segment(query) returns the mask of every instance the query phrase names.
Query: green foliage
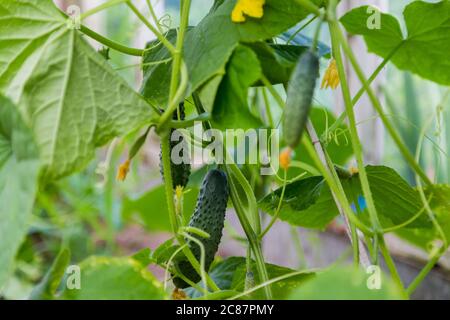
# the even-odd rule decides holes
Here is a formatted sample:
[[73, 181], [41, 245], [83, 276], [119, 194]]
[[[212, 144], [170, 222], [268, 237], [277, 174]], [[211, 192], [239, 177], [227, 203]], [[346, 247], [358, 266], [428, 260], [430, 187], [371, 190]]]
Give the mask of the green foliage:
[[40, 167], [39, 154], [30, 129], [25, 124], [17, 110], [16, 106], [9, 100], [0, 95], [0, 232], [2, 240], [0, 244], [0, 289], [12, 271], [15, 255], [28, 230], [28, 224], [32, 210], [37, 189], [37, 183]]
[[[384, 166], [367, 166], [366, 170], [373, 198], [382, 226], [386, 228], [399, 225], [408, 222], [405, 227], [412, 228], [430, 228], [431, 224], [424, 211], [418, 192], [414, 189], [392, 169]], [[293, 225], [321, 229], [325, 228], [332, 219], [339, 214], [329, 188], [322, 177], [310, 177], [305, 179], [299, 180], [287, 185], [281, 207], [280, 219], [288, 222]], [[349, 179], [341, 179], [347, 196], [353, 204], [358, 203], [358, 197], [362, 197], [362, 190], [357, 173]], [[282, 187], [265, 196], [259, 203], [260, 208], [271, 215], [275, 213], [280, 199]], [[359, 218], [363, 221], [369, 223], [368, 213], [363, 208]]]
[[152, 121], [153, 111], [143, 99], [133, 91], [123, 79], [117, 75], [101, 55], [92, 48], [75, 28], [68, 28], [67, 20], [50, 0], [39, 1], [35, 0], [29, 1], [20, 0], [11, 2], [1, 0], [0, 5], [0, 19], [3, 27], [0, 42], [0, 91], [9, 96], [17, 105], [26, 123], [32, 127], [34, 137], [39, 148], [44, 174], [47, 179], [55, 179], [72, 173], [84, 167], [93, 156], [95, 148], [104, 144], [113, 137], [122, 135]]
[[[123, 219], [130, 219], [135, 214], [137, 214], [144, 224], [147, 230], [152, 231], [169, 231], [171, 230], [167, 205], [162, 199], [164, 199], [165, 195], [164, 185], [160, 185], [151, 189], [151, 190], [136, 198], [132, 199], [125, 197], [123, 201], [122, 212]], [[199, 190], [195, 187], [185, 189], [183, 201], [183, 211], [185, 220], [189, 219], [195, 207], [197, 197]]]
[[218, 93], [215, 100], [213, 110], [213, 125], [217, 128], [223, 129], [234, 128], [240, 128], [244, 129], [261, 127], [261, 122], [250, 113], [247, 99], [248, 93], [248, 88], [260, 78], [262, 70], [257, 57], [253, 51], [247, 47], [243, 46], [238, 46], [234, 52], [226, 68], [227, 71], [218, 89]]
[[[210, 272], [211, 277], [216, 283], [221, 290], [233, 290], [239, 292], [244, 292], [245, 280], [247, 272], [246, 259], [242, 257], [230, 257], [213, 265]], [[307, 280], [314, 276], [314, 272], [307, 272], [295, 275], [271, 284], [274, 295], [274, 299], [285, 299], [289, 292], [299, 287]], [[271, 264], [266, 264], [270, 279], [287, 275], [296, 271], [295, 270]], [[262, 289], [258, 289], [243, 298], [248, 299], [263, 299], [264, 294]], [[199, 297], [203, 294], [192, 288], [186, 290], [190, 297]], [[255, 282], [260, 283], [256, 271], [255, 263], [253, 260], [250, 264], [250, 268], [255, 275]]]
[[[386, 228], [401, 224], [415, 217], [418, 213], [422, 212], [415, 220], [408, 224], [408, 228], [420, 227], [425, 228], [430, 227], [431, 223], [425, 213], [418, 192], [411, 187], [399, 174], [389, 167], [383, 166], [367, 166], [366, 170], [378, 215], [379, 215], [381, 224]], [[350, 182], [353, 196], [357, 197], [363, 193], [359, 181], [357, 174]], [[367, 214], [363, 219], [369, 219]]]
[[[450, 242], [450, 185], [442, 185], [434, 185], [431, 187], [424, 189], [424, 192], [433, 214], [446, 239], [447, 242]], [[440, 241], [436, 240], [442, 240], [442, 235], [434, 225], [430, 225], [426, 228], [399, 229], [396, 233], [401, 237], [426, 251], [431, 252]]]
[[401, 300], [406, 298], [392, 282], [389, 278], [380, 273], [381, 278], [380, 289], [370, 290], [367, 284], [371, 282], [370, 276], [376, 276], [376, 274], [367, 274], [361, 270], [350, 267], [334, 267], [333, 269], [319, 273], [315, 277], [308, 281], [302, 286], [290, 294], [288, 299], [297, 300]]
[[[240, 42], [256, 42], [269, 39], [286, 30], [305, 18], [309, 14], [303, 7], [295, 2], [281, 2], [277, 0], [267, 0], [264, 9], [264, 16], [260, 19], [250, 19], [244, 24], [233, 23], [230, 18], [236, 0], [217, 3], [198, 25], [188, 31], [184, 43], [184, 59], [188, 68], [189, 78], [189, 90], [188, 94], [198, 89], [211, 79], [217, 76], [222, 77], [226, 72], [226, 65], [233, 52]], [[144, 80], [142, 92], [160, 105], [167, 105], [171, 63], [144, 69]], [[154, 52], [150, 51], [143, 62], [158, 61], [171, 57], [160, 44]], [[169, 32], [169, 40], [174, 42], [174, 34]], [[321, 2], [316, 0], [314, 2]]]
[[[157, 266], [172, 272], [175, 286], [183, 288], [189, 286], [180, 277], [181, 273], [197, 284], [201, 278], [180, 249], [180, 243], [186, 242], [196, 259], [204, 263], [209, 287], [215, 291], [208, 298], [274, 299], [403, 299], [402, 282], [387, 254], [382, 252], [395, 284], [382, 274], [381, 290], [370, 290], [367, 285], [375, 276], [353, 268], [338, 267], [322, 271], [300, 271], [265, 263], [260, 243], [275, 219], [263, 231], [258, 209], [293, 225], [313, 229], [324, 229], [339, 214], [337, 206], [344, 204], [346, 196], [358, 221], [353, 227], [360, 227], [370, 251], [384, 249], [383, 235], [372, 236], [373, 221], [379, 220], [384, 232], [393, 232], [430, 253], [437, 260], [438, 244], [450, 242], [450, 185], [433, 185], [418, 165], [440, 173], [442, 164], [415, 163], [412, 156], [421, 140], [415, 127], [394, 126], [383, 114], [383, 122], [407, 161], [409, 184], [393, 169], [383, 165], [365, 167], [367, 178], [363, 197], [360, 174], [341, 168], [353, 154], [362, 162], [361, 143], [353, 136], [353, 145], [347, 140], [347, 130], [357, 131], [353, 121], [332, 131], [327, 130], [336, 119], [328, 109], [311, 108], [319, 66], [319, 56], [326, 56], [340, 47], [351, 57], [345, 38], [340, 36], [339, 24], [318, 16], [317, 8], [334, 3], [323, 0], [291, 1], [266, 0], [261, 18], [246, 17], [246, 22], [232, 22], [231, 13], [238, 0], [216, 0], [208, 14], [196, 26], [188, 27], [191, 16], [187, 6], [182, 6], [178, 29], [169, 29], [159, 17], [149, 16], [151, 24], [160, 23], [153, 32], [173, 45], [170, 51], [158, 40], [150, 42], [145, 50], [130, 48], [118, 43], [129, 43], [137, 25], [113, 33], [114, 41], [99, 35], [83, 25], [79, 28], [50, 0], [0, 0], [0, 236], [0, 298], [67, 299], [168, 299], [168, 293], [147, 268]], [[183, 203], [170, 203], [176, 199], [170, 186], [158, 185], [136, 198], [131, 198], [129, 186], [115, 187], [113, 179], [118, 158], [127, 151], [130, 161], [144, 145], [152, 126], [160, 137], [196, 119], [203, 121], [203, 128], [260, 130], [263, 126], [262, 113], [271, 127], [278, 128], [283, 119], [284, 143], [295, 149], [287, 176], [291, 183], [266, 194], [278, 178], [257, 175], [261, 165], [224, 166], [230, 182], [222, 171], [205, 166], [193, 173], [187, 186], [188, 166], [171, 166], [174, 185], [185, 185]], [[376, 14], [366, 5], [344, 14], [341, 21], [349, 33], [363, 36], [369, 50], [405, 70], [441, 84], [450, 85], [448, 72], [450, 44], [450, 1], [413, 1], [404, 10], [406, 36], [394, 15], [382, 14], [379, 29], [369, 27]], [[251, 255], [213, 261], [220, 242], [230, 189], [233, 206], [246, 236], [245, 244]], [[160, 121], [160, 110], [167, 108], [169, 91], [180, 91], [184, 78], [187, 84], [178, 100], [187, 102], [189, 121]], [[153, 251], [140, 239], [129, 240], [130, 224], [137, 222], [151, 232], [177, 232]], [[312, 162], [314, 148], [300, 143], [308, 119], [314, 124], [329, 163]], [[112, 68], [132, 62], [121, 53], [142, 56], [143, 82], [140, 89], [145, 99], [135, 92], [119, 74], [125, 74], [129, 82], [135, 82], [134, 68]], [[123, 142], [114, 142], [102, 156], [106, 160], [72, 179], [53, 181], [85, 168], [100, 145], [133, 131]], [[442, 151], [445, 96], [435, 114], [436, 140], [431, 142]], [[405, 74], [407, 117], [418, 118], [411, 79]], [[334, 48], [308, 37], [311, 24], [318, 32], [328, 24]], [[327, 177], [315, 176], [334, 164], [339, 168], [338, 175], [344, 192]], [[120, 25], [129, 25], [131, 12], [118, 8], [106, 21], [110, 24], [118, 18]], [[272, 105], [274, 99], [282, 106], [278, 92], [288, 85], [286, 110]], [[369, 217], [364, 196], [371, 195], [378, 217]], [[69, 274], [67, 267], [71, 260], [80, 261], [81, 273]], [[97, 52], [87, 43], [84, 34], [105, 46]], [[272, 96], [264, 96], [264, 111], [259, 88], [268, 85]], [[423, 179], [424, 189], [411, 187], [418, 173]], [[187, 294], [198, 299], [204, 293], [188, 287]], [[109, 9], [121, 1], [103, 3], [99, 10]], [[432, 265], [428, 264], [412, 287], [421, 281]], [[147, 15], [128, 5], [144, 23]], [[392, 114], [398, 114], [398, 103], [389, 101]], [[139, 185], [154, 185], [136, 174]], [[337, 70], [345, 69], [340, 58], [336, 55]], [[405, 144], [396, 137], [394, 127], [399, 129]], [[71, 288], [79, 275], [80, 289]], [[171, 120], [184, 120], [184, 111], [179, 114]], [[344, 80], [341, 84], [344, 93], [350, 90]], [[303, 23], [311, 11], [317, 16]], [[352, 241], [356, 262], [357, 258], [356, 241]], [[136, 142], [126, 150], [130, 137]], [[183, 217], [176, 216], [179, 208], [183, 209]], [[333, 5], [325, 11], [334, 14]], [[349, 59], [356, 70], [359, 64]], [[432, 181], [441, 182], [444, 174]], [[372, 100], [380, 113], [382, 107]], [[211, 278], [221, 290], [216, 291]], [[133, 169], [139, 165], [136, 156]], [[255, 198], [265, 195], [257, 204]], [[136, 136], [145, 127], [145, 134]]]
[[255, 43], [247, 44], [256, 54], [261, 66], [264, 76], [273, 84], [284, 84], [288, 82], [291, 73], [297, 62], [300, 55], [309, 48], [295, 45], [275, 44], [264, 42], [257, 42]]
[[[336, 207], [329, 188], [322, 177], [311, 177], [299, 180], [287, 185], [281, 207], [279, 216], [281, 220], [285, 221], [293, 225], [321, 229], [325, 228], [339, 213]], [[282, 188], [280, 188], [264, 197], [259, 203], [260, 208], [265, 212], [274, 215], [278, 207], [282, 190]]]
[[395, 17], [389, 14], [382, 14], [380, 28], [368, 29], [368, 19], [373, 13], [368, 13], [368, 6], [364, 6], [354, 9], [343, 16], [341, 21], [349, 33], [363, 35], [369, 51], [385, 58], [394, 54], [391, 58], [392, 63], [402, 70], [408, 70], [425, 78], [444, 85], [450, 85], [450, 73], [441, 71], [448, 70], [450, 59], [447, 53], [450, 51], [450, 27], [449, 23], [450, 7], [450, 2], [446, 1], [435, 3], [430, 3], [422, 1], [413, 1], [404, 9], [404, 17], [407, 29], [407, 37], [403, 36], [399, 22]]
[[66, 289], [62, 297], [63, 299], [76, 300], [121, 300], [125, 299], [132, 300], [140, 300], [145, 299], [154, 300], [166, 298], [166, 294], [161, 285], [149, 271], [137, 261], [131, 258], [120, 258], [92, 257], [80, 263], [80, 289]]
[[34, 288], [30, 296], [30, 299], [37, 300], [48, 300], [53, 299], [58, 288], [65, 273], [66, 269], [70, 262], [70, 252], [67, 248], [63, 248], [58, 255], [47, 273], [40, 283]]

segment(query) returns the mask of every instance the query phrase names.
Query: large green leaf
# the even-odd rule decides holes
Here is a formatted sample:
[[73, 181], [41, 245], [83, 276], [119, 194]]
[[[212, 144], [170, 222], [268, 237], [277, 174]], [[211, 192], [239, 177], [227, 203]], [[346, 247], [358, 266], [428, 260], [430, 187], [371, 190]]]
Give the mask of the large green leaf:
[[[230, 257], [213, 265], [209, 274], [221, 290], [231, 290], [240, 292], [244, 292], [247, 270], [246, 259], [242, 257]], [[310, 272], [305, 272], [276, 282], [271, 285], [273, 293], [274, 299], [283, 299], [292, 290], [298, 287], [304, 282], [314, 276], [314, 273]], [[266, 268], [271, 279], [286, 275], [296, 271], [285, 267], [270, 264], [266, 264]], [[264, 293], [263, 289], [258, 289], [246, 297], [253, 299], [264, 299]], [[256, 270], [256, 265], [253, 260], [251, 264], [251, 269], [254, 276], [255, 285], [259, 284], [259, 279]], [[198, 297], [202, 295], [199, 291], [189, 288], [186, 292], [192, 297]]]
[[[147, 230], [154, 231], [172, 231], [169, 218], [169, 214], [166, 203], [166, 202], [161, 199], [165, 199], [165, 194], [164, 185], [161, 185], [154, 188], [135, 199], [125, 198], [123, 203], [122, 212], [123, 217], [126, 219], [130, 218], [133, 214], [137, 214], [143, 222]], [[193, 187], [185, 191], [183, 202], [183, 210], [185, 219], [188, 220], [194, 210], [199, 189]]]
[[398, 68], [410, 71], [435, 82], [446, 85], [450, 85], [450, 73], [442, 71], [450, 69], [450, 58], [448, 54], [450, 50], [450, 1], [444, 1], [433, 3], [421, 1], [414, 1], [404, 9], [404, 17], [407, 29], [407, 37], [403, 36], [398, 20], [390, 14], [381, 14], [380, 29], [370, 29], [367, 24], [370, 16], [374, 14], [373, 10], [368, 11], [369, 6], [364, 6], [354, 9], [343, 16], [341, 20], [348, 32], [363, 36], [370, 51], [384, 58], [395, 52], [391, 60]]
[[256, 43], [247, 44], [256, 54], [260, 63], [264, 76], [273, 84], [282, 84], [288, 82], [292, 71], [297, 62], [300, 55], [309, 48], [295, 45], [275, 44], [270, 44], [266, 42], [256, 42]]
[[0, 290], [11, 271], [16, 253], [26, 233], [30, 216], [34, 202], [40, 165], [38, 151], [30, 130], [25, 124], [13, 103], [0, 95], [0, 233], [1, 237], [0, 246]]
[[[264, 7], [264, 16], [260, 19], [247, 18], [245, 23], [235, 23], [231, 21], [231, 13], [237, 0], [228, 1], [216, 1], [212, 9], [196, 27], [187, 32], [184, 45], [184, 58], [188, 69], [190, 86], [187, 94], [199, 88], [213, 78], [225, 74], [226, 64], [239, 42], [256, 42], [272, 38], [293, 26], [306, 17], [308, 13], [303, 6], [294, 1], [266, 0]], [[158, 83], [158, 76], [170, 70], [170, 64], [165, 67], [164, 72], [156, 68], [147, 72], [142, 90], [148, 98], [164, 106], [167, 104], [169, 83], [167, 76], [163, 76]], [[152, 58], [155, 61], [169, 56], [159, 51], [162, 49], [157, 49]], [[314, 3], [321, 4], [322, 0], [313, 0]]]
[[[411, 219], [420, 212], [423, 213], [416, 219], [409, 224], [407, 228], [412, 228], [416, 227], [423, 228], [431, 227], [431, 223], [422, 209], [423, 207], [418, 191], [413, 188], [393, 169], [385, 166], [367, 166], [366, 170], [374, 202], [383, 227], [389, 227], [401, 224]], [[353, 196], [357, 197], [362, 195], [362, 190], [358, 174], [354, 175], [350, 181], [351, 187], [353, 191]], [[368, 214], [364, 211], [364, 219], [368, 219]], [[347, 190], [351, 189], [349, 185], [344, 184]]]
[[68, 27], [67, 20], [55, 6], [51, 0], [0, 0], [0, 20], [2, 24], [2, 32], [0, 36], [0, 90], [12, 99], [18, 106], [26, 122], [31, 125], [40, 151], [46, 177], [51, 179], [61, 177], [83, 167], [93, 157], [95, 147], [102, 145], [112, 138], [129, 132], [152, 120], [152, 110], [144, 100], [130, 88], [124, 80], [111, 68], [103, 57], [93, 50], [78, 31]]
[[80, 300], [142, 300], [158, 300], [167, 298], [162, 286], [148, 270], [133, 258], [121, 258], [91, 257], [80, 264], [80, 289], [66, 289], [62, 297], [63, 299]]
[[322, 273], [318, 273], [315, 277], [305, 283], [299, 288], [295, 290], [289, 295], [288, 299], [297, 300], [401, 300], [406, 298], [392, 282], [392, 281], [381, 273], [379, 273], [381, 280], [379, 289], [372, 287], [374, 289], [369, 289], [368, 283], [376, 285], [376, 281], [371, 282], [371, 277], [377, 276], [376, 274], [366, 273], [361, 270], [357, 270], [352, 267], [336, 267], [328, 271]]
[[[367, 166], [366, 169], [370, 187], [377, 212], [381, 223], [384, 228], [395, 226], [408, 222], [406, 228], [431, 228], [431, 223], [422, 209], [419, 193], [413, 188], [391, 168], [383, 166]], [[293, 225], [311, 228], [324, 228], [339, 213], [328, 186], [321, 176], [298, 180], [287, 185], [280, 210], [279, 218]], [[355, 203], [358, 203], [362, 212], [359, 218], [370, 225], [370, 220], [367, 212], [358, 173], [348, 178], [340, 178], [348, 199], [356, 211]], [[259, 200], [259, 205], [262, 210], [272, 215], [276, 212], [281, 194], [281, 187]]]
[[[448, 242], [450, 242], [450, 185], [438, 184], [440, 185], [434, 185], [423, 189], [427, 200], [429, 200], [429, 204], [435, 218]], [[399, 236], [413, 244], [427, 251], [432, 251], [436, 240], [441, 239], [442, 241], [442, 235], [434, 225], [431, 225], [427, 228], [418, 228], [408, 229], [402, 228], [396, 232]]]
[[257, 118], [253, 116], [249, 109], [247, 98], [248, 94], [248, 88], [255, 82], [260, 79], [262, 72], [257, 56], [250, 48], [243, 46], [238, 46], [234, 52], [226, 68], [227, 71], [218, 89], [218, 93], [215, 100], [213, 109], [212, 118], [214, 127], [221, 129], [239, 128], [244, 129], [253, 128], [261, 126], [261, 122]]
[[[280, 210], [279, 218], [284, 221], [296, 226], [300, 226], [308, 228], [315, 228], [322, 229], [326, 227], [339, 213], [333, 199], [329, 188], [323, 178], [319, 176], [315, 176], [293, 182], [287, 185], [285, 191]], [[282, 191], [281, 187], [259, 201], [259, 206], [265, 212], [274, 215], [278, 207]]]

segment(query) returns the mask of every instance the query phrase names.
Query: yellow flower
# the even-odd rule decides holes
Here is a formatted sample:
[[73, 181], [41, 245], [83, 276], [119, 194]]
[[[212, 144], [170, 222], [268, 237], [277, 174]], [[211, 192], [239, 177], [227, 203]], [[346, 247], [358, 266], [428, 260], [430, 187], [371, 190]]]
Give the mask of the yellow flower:
[[257, 18], [261, 18], [263, 15], [263, 6], [266, 0], [238, 0], [231, 14], [231, 18], [233, 22], [245, 22], [246, 18], [244, 14], [250, 17]]
[[289, 168], [291, 160], [292, 149], [288, 147], [281, 152], [279, 159], [280, 165], [282, 169], [286, 170]]
[[175, 288], [172, 294], [172, 299], [175, 300], [187, 300], [187, 296], [185, 292], [182, 290], [178, 288]]
[[325, 88], [331, 87], [332, 89], [336, 89], [340, 83], [339, 76], [337, 68], [335, 59], [332, 59], [324, 75], [321, 87], [322, 89]]
[[181, 199], [183, 195], [184, 189], [183, 187], [178, 185], [177, 187], [176, 185], [175, 191], [176, 197], [179, 199]]
[[351, 166], [349, 169], [350, 173], [353, 175], [358, 174], [359, 172], [358, 168], [356, 167]]
[[129, 159], [124, 162], [124, 163], [120, 165], [118, 170], [116, 179], [120, 181], [124, 181], [126, 178], [129, 171], [130, 161]]

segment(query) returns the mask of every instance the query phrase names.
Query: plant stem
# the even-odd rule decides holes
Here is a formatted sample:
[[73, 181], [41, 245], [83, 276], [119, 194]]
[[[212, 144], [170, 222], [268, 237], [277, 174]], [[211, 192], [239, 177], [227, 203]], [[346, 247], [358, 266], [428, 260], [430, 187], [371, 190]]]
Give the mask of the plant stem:
[[144, 52], [144, 50], [135, 48], [131, 48], [120, 44], [99, 34], [94, 31], [83, 25], [80, 26], [80, 31], [86, 35], [97, 41], [102, 44], [110, 48], [123, 53], [126, 54], [134, 56], [142, 56]]
[[265, 111], [270, 128], [274, 128], [274, 124], [272, 114], [270, 108], [270, 104], [267, 96], [266, 89], [267, 88], [262, 88], [262, 93], [265, 106]]
[[396, 284], [398, 288], [401, 292], [406, 294], [406, 292], [401, 279], [398, 272], [394, 262], [392, 258], [386, 245], [383, 237], [378, 238], [380, 241], [379, 246], [384, 259], [393, 279]]
[[384, 113], [383, 109], [374, 92], [369, 86], [364, 74], [345, 38], [337, 22], [334, 20], [333, 25], [335, 35], [338, 39], [343, 49], [350, 61], [355, 71], [366, 91], [372, 104], [379, 115], [384, 125], [389, 133], [405, 159], [409, 165], [420, 177], [427, 185], [431, 186], [432, 182], [423, 170], [417, 163], [407, 147], [406, 147], [396, 129], [390, 122], [388, 118]]
[[170, 157], [170, 138], [167, 133], [161, 136], [161, 147], [163, 166], [163, 173], [165, 185], [166, 198], [168, 209], [170, 222], [172, 227], [172, 233], [177, 236], [179, 227], [178, 225], [178, 221], [176, 217], [176, 212], [174, 202], [174, 198], [172, 186], [171, 162]]
[[305, 268], [307, 267], [304, 249], [302, 243], [300, 236], [296, 227], [292, 226], [290, 226], [291, 236], [292, 239], [294, 244], [295, 249], [298, 255], [299, 261], [298, 268], [300, 269]]
[[317, 155], [313, 145], [305, 135], [302, 139], [306, 150], [312, 159], [314, 163], [318, 168], [331, 190], [331, 191], [335, 198], [335, 202], [338, 208], [341, 208], [340, 212], [343, 212], [348, 219], [354, 223], [363, 233], [371, 235], [374, 233], [370, 230], [355, 217], [353, 213], [342, 186], [339, 182], [340, 188], [332, 175], [329, 171], [327, 166], [323, 164], [321, 159]]
[[106, 2], [87, 11], [80, 15], [80, 19], [83, 20], [90, 16], [95, 14], [99, 12], [124, 2], [129, 1], [127, 0], [111, 0]]
[[[269, 281], [268, 274], [263, 256], [260, 242], [247, 217], [247, 211], [242, 204], [240, 198], [240, 194], [233, 180], [237, 178], [238, 182], [245, 178], [240, 171], [236, 164], [230, 163], [225, 166], [225, 169], [229, 178], [229, 183], [232, 202], [240, 222], [247, 237], [250, 246], [254, 255], [257, 269], [260, 281], [263, 283]], [[265, 293], [267, 299], [272, 299], [272, 292], [270, 286], [264, 287]]]
[[[397, 46], [380, 64], [372, 74], [367, 81], [367, 84], [370, 86], [373, 81], [377, 78], [379, 74], [384, 68], [400, 47], [401, 46]], [[344, 110], [335, 122], [330, 126], [329, 131], [333, 131], [335, 130], [343, 123], [347, 116], [347, 114], [346, 110]], [[366, 90], [364, 86], [362, 86], [352, 100], [352, 104], [354, 108], [355, 107], [360, 98], [361, 98]]]
[[313, 16], [313, 17], [297, 30], [292, 34], [286, 42], [286, 44], [290, 44], [290, 43], [295, 37], [295, 36], [303, 30], [314, 21], [317, 17], [318, 16]]
[[[180, 27], [178, 33], [176, 43], [176, 47], [172, 54], [173, 58], [171, 78], [169, 90], [169, 100], [170, 104], [166, 109], [161, 117], [159, 125], [160, 127], [165, 125], [170, 119], [175, 105], [176, 107], [180, 101], [174, 101], [178, 94], [184, 95], [185, 87], [181, 93], [180, 89], [184, 87], [182, 83], [179, 84], [179, 80], [180, 68], [181, 72], [182, 81], [183, 83], [183, 77], [187, 79], [187, 70], [182, 58], [183, 52], [184, 37], [188, 26], [190, 6], [191, 0], [185, 0], [182, 2]], [[185, 85], [187, 87], [187, 81]]]
[[435, 265], [446, 251], [446, 249], [442, 249], [436, 253], [427, 263], [425, 266], [411, 283], [406, 290], [407, 294], [410, 295], [415, 291]]
[[146, 0], [148, 8], [149, 8], [150, 14], [152, 17], [159, 31], [162, 35], [163, 31], [160, 25], [157, 17], [153, 7], [150, 0]]
[[286, 187], [287, 171], [285, 168], [284, 172], [284, 176], [282, 190], [280, 197], [279, 203], [275, 213], [266, 228], [259, 234], [259, 238], [262, 239], [269, 231], [277, 220], [279, 216], [281, 209], [282, 204], [284, 197]]
[[334, 56], [337, 66], [341, 84], [342, 92], [348, 117], [349, 121], [349, 126], [350, 136], [356, 159], [359, 172], [359, 176], [363, 193], [365, 198], [372, 226], [377, 235], [381, 229], [381, 228], [371, 191], [366, 171], [364, 166], [363, 153], [356, 126], [356, 121], [346, 75], [340, 47], [340, 40], [337, 34], [337, 30], [339, 27], [335, 19], [336, 6], [337, 4], [336, 0], [331, 0], [328, 13], [331, 38]]
[[[314, 160], [315, 164], [327, 182], [332, 192], [336, 204], [340, 212], [343, 216], [345, 220], [350, 219], [350, 221], [356, 225], [363, 233], [371, 235], [374, 233], [360, 222], [353, 212], [346, 197], [345, 192], [340, 181], [333, 164], [325, 149], [318, 138], [312, 123], [309, 121], [307, 125], [307, 131], [314, 143], [319, 145], [313, 147], [310, 141], [304, 137], [303, 138], [304, 143], [311, 145], [311, 149], [308, 150], [312, 159]], [[284, 110], [285, 103], [281, 97], [268, 80], [263, 76], [261, 80], [271, 93], [281, 109]], [[348, 234], [351, 240], [350, 232]]]
[[164, 35], [157, 30], [141, 13], [131, 1], [132, 0], [127, 0], [126, 4], [128, 5], [128, 6], [135, 14], [149, 29], [157, 38], [169, 51], [173, 56], [175, 52], [175, 49], [173, 45], [164, 36]]

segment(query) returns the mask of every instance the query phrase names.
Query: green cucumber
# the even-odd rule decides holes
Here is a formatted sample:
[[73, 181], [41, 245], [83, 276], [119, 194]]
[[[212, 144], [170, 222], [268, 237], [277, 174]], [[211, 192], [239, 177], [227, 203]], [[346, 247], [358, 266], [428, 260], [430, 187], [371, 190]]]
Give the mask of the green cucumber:
[[[225, 173], [219, 170], [214, 169], [209, 171], [204, 178], [199, 194], [195, 210], [189, 222], [189, 226], [200, 229], [209, 234], [209, 238], [203, 238], [190, 232], [190, 236], [197, 238], [203, 244], [205, 251], [205, 270], [208, 271], [216, 253], [221, 239], [225, 216], [229, 192], [227, 179]], [[191, 281], [195, 283], [201, 280], [200, 276], [195, 270], [185, 256], [183, 256], [175, 261], [175, 268]], [[186, 239], [190, 249], [199, 262], [202, 254], [199, 245], [195, 242]], [[178, 277], [173, 277], [173, 283], [178, 288], [185, 288], [189, 286], [185, 281]]]
[[[176, 164], [171, 161], [172, 186], [174, 190], [178, 186], [183, 187], [183, 188], [187, 185], [189, 178], [191, 167], [189, 163], [184, 163]], [[185, 113], [184, 102], [180, 103], [177, 111], [174, 112], [173, 117], [174, 120], [185, 120]], [[172, 141], [171, 137], [175, 129], [172, 129], [169, 134], [168, 138], [170, 142], [170, 146], [171, 154], [173, 148], [180, 143], [185, 143], [183, 137], [180, 137], [178, 141]], [[162, 162], [162, 150], [160, 153], [160, 172], [164, 182], [164, 174]], [[183, 157], [182, 150], [180, 156]], [[179, 109], [179, 118], [178, 115], [178, 111]]]
[[315, 52], [308, 50], [300, 56], [299, 60], [291, 76], [287, 92], [287, 100], [284, 114], [283, 129], [283, 136], [286, 143], [289, 147], [294, 148], [299, 144], [303, 132], [311, 109], [316, 81], [319, 75], [319, 58]]

